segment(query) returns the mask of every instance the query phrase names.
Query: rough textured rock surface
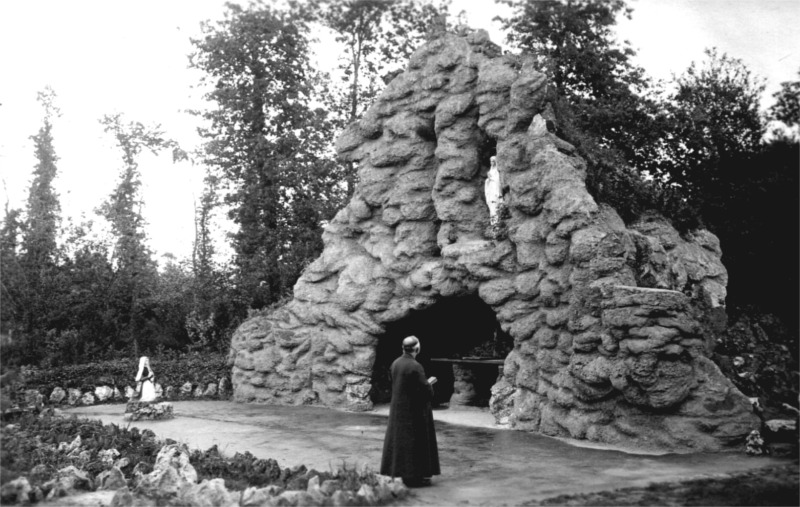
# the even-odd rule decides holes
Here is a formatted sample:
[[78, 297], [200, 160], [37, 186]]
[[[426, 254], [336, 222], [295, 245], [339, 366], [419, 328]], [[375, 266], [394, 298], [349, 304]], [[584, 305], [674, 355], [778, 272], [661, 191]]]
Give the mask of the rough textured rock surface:
[[[320, 404], [359, 410], [372, 408], [369, 395], [377, 345], [389, 325], [444, 298], [477, 294], [495, 313], [501, 328], [514, 338], [514, 346], [492, 391], [491, 409], [501, 423], [550, 435], [671, 450], [716, 450], [743, 439], [757, 423], [747, 399], [729, 383], [707, 357], [713, 328], [723, 321], [727, 278], [717, 237], [703, 230], [683, 237], [662, 218], [649, 217], [627, 226], [613, 209], [596, 203], [585, 187], [585, 165], [572, 146], [555, 136], [545, 77], [528, 59], [504, 54], [480, 31], [463, 36], [449, 35], [425, 45], [412, 56], [407, 71], [395, 78], [361, 120], [349, 126], [336, 142], [339, 156], [359, 167], [359, 182], [351, 202], [325, 227], [323, 254], [305, 270], [294, 288], [294, 299], [276, 311], [249, 319], [235, 332], [230, 356], [235, 400], [292, 404]], [[492, 232], [483, 187], [491, 156], [496, 154], [501, 180], [508, 186], [506, 236]]]
[[172, 403], [166, 402], [160, 402], [156, 403], [143, 401], [131, 401], [127, 403], [124, 416], [124, 419], [129, 421], [148, 420], [157, 420], [170, 419], [174, 417], [173, 408]]

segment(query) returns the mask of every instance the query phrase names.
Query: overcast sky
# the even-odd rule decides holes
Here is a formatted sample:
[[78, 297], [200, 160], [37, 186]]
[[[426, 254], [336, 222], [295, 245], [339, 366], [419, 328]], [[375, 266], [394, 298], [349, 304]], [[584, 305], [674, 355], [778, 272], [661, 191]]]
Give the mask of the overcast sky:
[[[198, 73], [187, 68], [191, 37], [198, 37], [201, 20], [222, 18], [225, 0], [141, 0], [124, 2], [107, 0], [7, 0], [0, 2], [0, 173], [3, 185], [0, 206], [23, 207], [35, 162], [31, 137], [41, 126], [41, 110], [36, 102], [36, 94], [49, 84], [55, 91], [62, 116], [54, 125], [54, 142], [59, 159], [56, 185], [64, 216], [80, 217], [81, 213], [90, 214], [112, 191], [120, 171], [120, 158], [97, 121], [105, 114], [121, 111], [129, 120], [161, 124], [168, 135], [192, 150], [197, 144], [197, 120], [185, 111], [203, 106], [199, 91], [191, 88], [200, 81]], [[632, 21], [622, 21], [618, 30], [621, 39], [628, 39], [639, 54], [636, 61], [654, 77], [667, 78], [673, 73], [680, 73], [694, 60], [703, 60], [703, 48], [715, 46], [734, 57], [741, 58], [755, 73], [768, 79], [767, 105], [781, 82], [796, 79], [800, 63], [800, 0], [628, 0], [634, 9]], [[190, 255], [193, 232], [193, 204], [201, 188], [202, 169], [186, 162], [175, 165], [166, 157], [143, 157], [140, 164], [151, 245], [160, 253], [170, 252], [180, 257]], [[470, 26], [488, 29], [494, 40], [501, 43], [499, 30], [491, 21], [500, 9], [492, 0], [453, 0], [453, 13], [466, 9]]]

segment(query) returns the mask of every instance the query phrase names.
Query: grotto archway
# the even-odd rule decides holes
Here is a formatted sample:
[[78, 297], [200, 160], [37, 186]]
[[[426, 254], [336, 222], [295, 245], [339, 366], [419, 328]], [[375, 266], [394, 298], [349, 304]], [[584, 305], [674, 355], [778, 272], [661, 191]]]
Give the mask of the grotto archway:
[[438, 380], [434, 390], [434, 405], [445, 406], [449, 403], [487, 407], [489, 403], [492, 388], [502, 370], [501, 364], [513, 347], [513, 339], [501, 329], [493, 310], [477, 296], [461, 296], [441, 299], [428, 308], [411, 312], [407, 317], [386, 325], [386, 332], [378, 338], [371, 382], [370, 400], [376, 404], [389, 402], [391, 395], [389, 372], [392, 362], [400, 355], [402, 339], [411, 334], [421, 339], [422, 348], [417, 360], [422, 364], [428, 376], [436, 376]]
[[[450, 335], [465, 336], [473, 313], [459, 297], [480, 297], [515, 342], [505, 358], [502, 377], [493, 385], [490, 410], [498, 422], [520, 429], [614, 444], [625, 442], [658, 449], [718, 450], [742, 442], [757, 422], [748, 401], [708, 358], [707, 344], [714, 332], [710, 311], [724, 311], [727, 276], [718, 239], [706, 230], [680, 235], [665, 219], [649, 216], [627, 225], [612, 207], [596, 202], [586, 188], [586, 163], [574, 147], [556, 135], [558, 125], [545, 75], [536, 70], [536, 62], [524, 56], [504, 54], [482, 31], [447, 35], [422, 46], [361, 119], [348, 126], [335, 142], [339, 159], [358, 165], [358, 184], [348, 204], [326, 225], [323, 235], [324, 250], [295, 283], [292, 301], [268, 313], [254, 315], [239, 327], [231, 341], [232, 378], [235, 400], [287, 404], [316, 404], [368, 411], [380, 397], [381, 382], [372, 382], [377, 368], [399, 356], [402, 336], [416, 333], [423, 341], [423, 357], [429, 373], [444, 378], [433, 359], [469, 355], [469, 345]], [[496, 168], [506, 210], [493, 228], [485, 191], [491, 156], [496, 156]]]

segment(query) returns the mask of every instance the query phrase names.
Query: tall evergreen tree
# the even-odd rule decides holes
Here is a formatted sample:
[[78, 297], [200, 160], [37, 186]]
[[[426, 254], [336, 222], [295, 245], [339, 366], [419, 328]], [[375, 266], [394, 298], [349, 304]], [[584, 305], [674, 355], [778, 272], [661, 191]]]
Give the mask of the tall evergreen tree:
[[37, 162], [34, 171], [27, 202], [27, 217], [26, 232], [22, 246], [27, 271], [34, 272], [55, 264], [57, 255], [57, 246], [56, 242], [60, 217], [60, 201], [52, 184], [57, 174], [57, 156], [53, 145], [52, 120], [61, 114], [55, 104], [56, 95], [52, 89], [48, 87], [43, 92], [38, 92], [38, 100], [44, 109], [43, 123], [36, 135], [32, 136]]
[[55, 297], [54, 283], [58, 260], [57, 237], [60, 218], [60, 203], [53, 185], [57, 172], [57, 158], [54, 147], [52, 131], [54, 119], [60, 114], [55, 102], [56, 95], [50, 87], [38, 93], [37, 99], [44, 110], [42, 125], [37, 134], [31, 137], [34, 143], [36, 161], [27, 201], [24, 233], [21, 244], [21, 262], [25, 285], [21, 288], [25, 331], [32, 343], [42, 340], [42, 330], [50, 328], [48, 321], [51, 316], [52, 308], [51, 299]]

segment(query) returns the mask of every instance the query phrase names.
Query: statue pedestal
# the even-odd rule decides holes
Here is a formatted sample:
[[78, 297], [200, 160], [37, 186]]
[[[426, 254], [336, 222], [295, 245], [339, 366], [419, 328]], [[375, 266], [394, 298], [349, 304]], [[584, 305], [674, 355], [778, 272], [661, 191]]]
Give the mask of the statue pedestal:
[[126, 405], [124, 419], [129, 421], [146, 420], [153, 420], [170, 419], [174, 417], [172, 404], [168, 402], [160, 402], [156, 403], [152, 402], [132, 401]]

